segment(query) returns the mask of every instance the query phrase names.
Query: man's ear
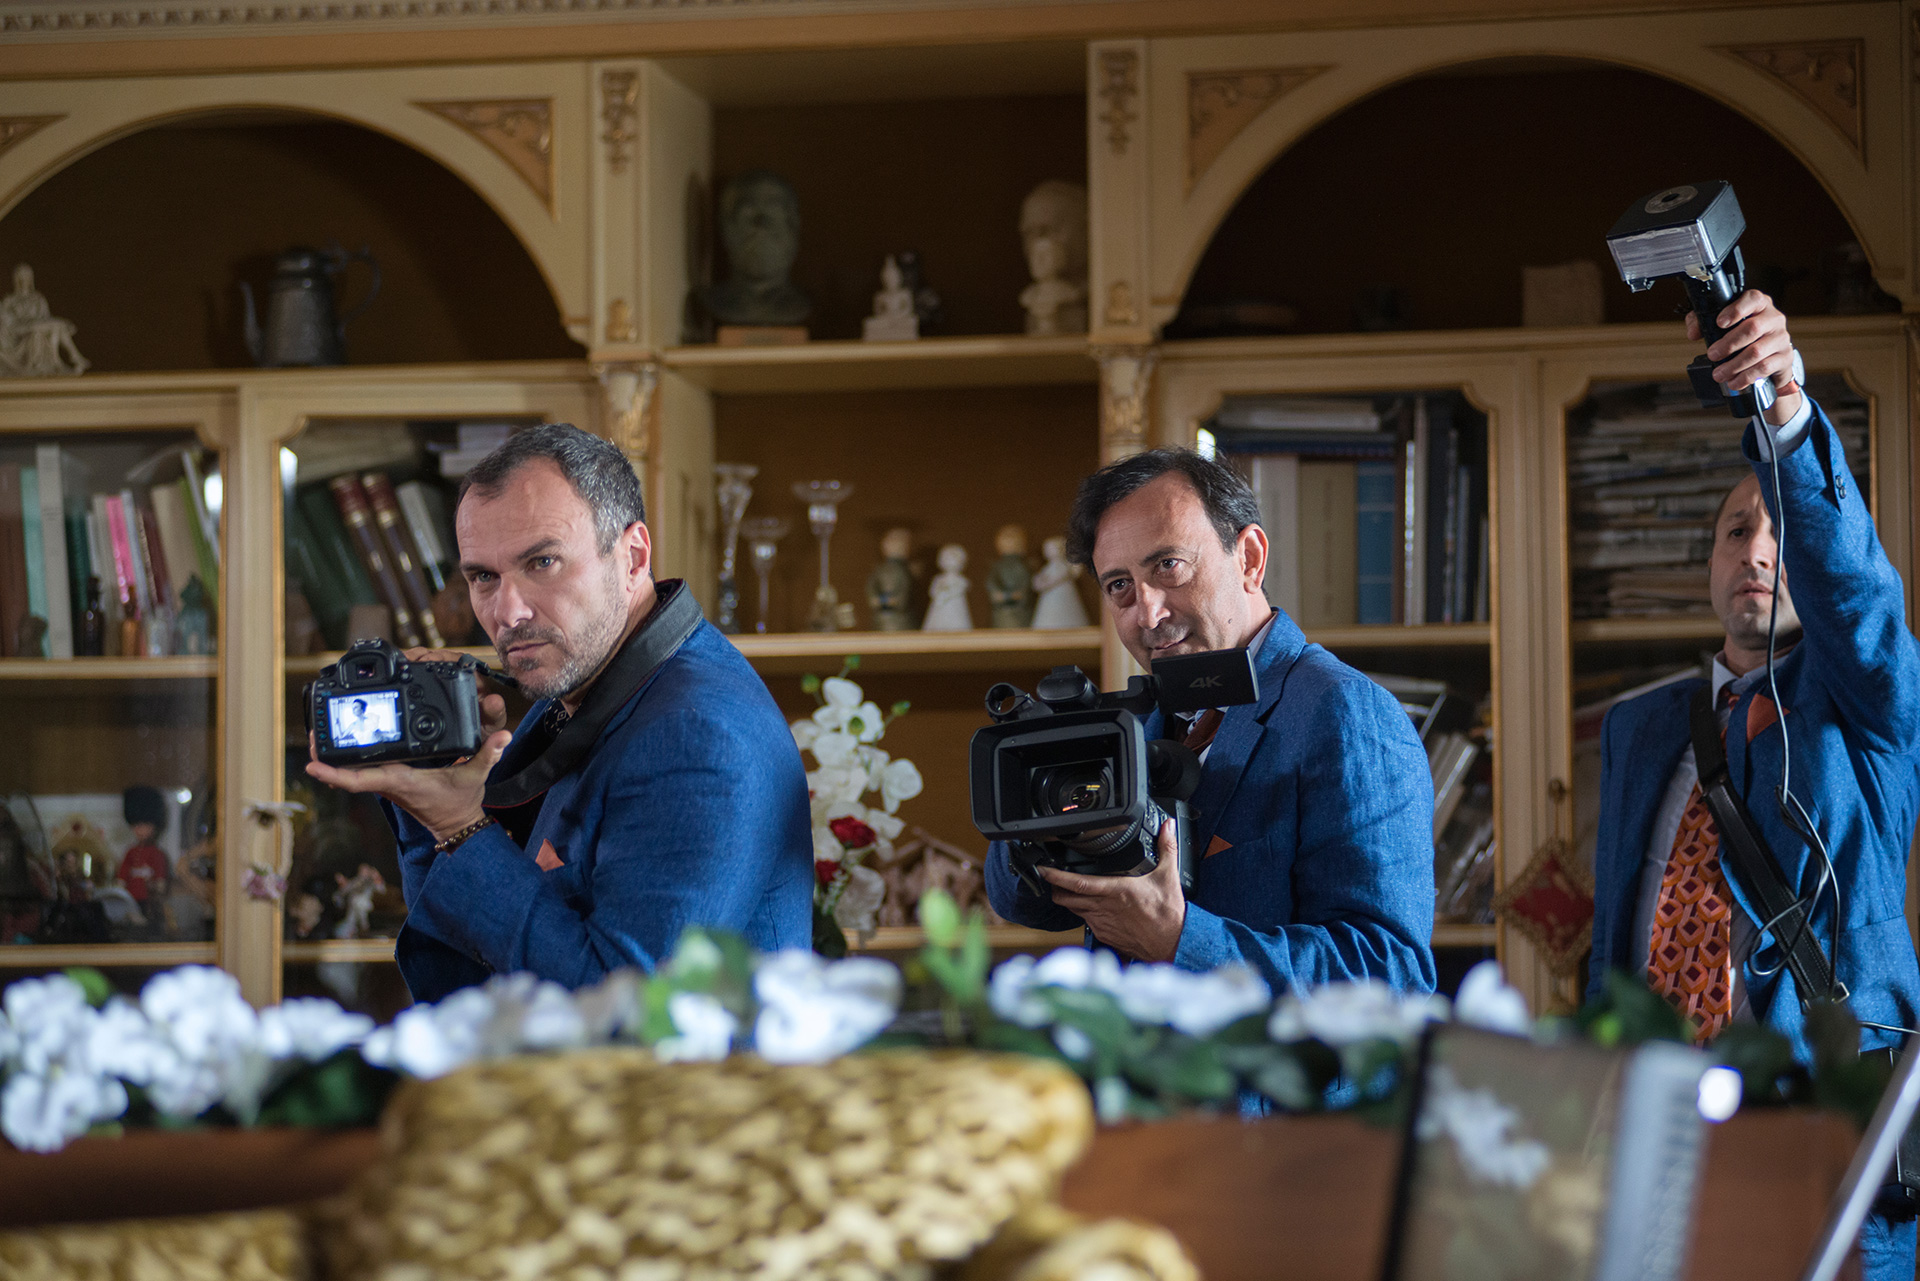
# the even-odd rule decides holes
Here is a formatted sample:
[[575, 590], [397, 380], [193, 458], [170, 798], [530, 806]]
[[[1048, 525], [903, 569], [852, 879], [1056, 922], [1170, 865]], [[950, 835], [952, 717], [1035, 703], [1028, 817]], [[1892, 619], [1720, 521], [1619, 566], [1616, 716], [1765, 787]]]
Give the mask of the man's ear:
[[1249, 593], [1264, 596], [1263, 585], [1268, 560], [1269, 544], [1263, 529], [1256, 524], [1243, 528], [1236, 541], [1235, 550], [1244, 586]]
[[622, 533], [616, 544], [616, 553], [622, 557], [622, 572], [629, 579], [651, 577], [651, 545], [650, 532], [644, 522], [636, 521], [629, 525]]

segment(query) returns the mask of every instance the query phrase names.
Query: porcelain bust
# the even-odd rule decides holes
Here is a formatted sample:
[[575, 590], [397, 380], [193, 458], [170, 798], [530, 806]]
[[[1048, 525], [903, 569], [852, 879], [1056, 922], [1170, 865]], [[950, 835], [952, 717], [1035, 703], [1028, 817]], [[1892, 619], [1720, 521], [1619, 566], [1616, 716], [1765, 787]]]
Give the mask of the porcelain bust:
[[1088, 330], [1088, 199], [1085, 187], [1056, 179], [1039, 184], [1023, 201], [1020, 228], [1024, 249], [1033, 282], [1020, 295], [1027, 317], [1026, 332], [1038, 335], [1077, 334]]

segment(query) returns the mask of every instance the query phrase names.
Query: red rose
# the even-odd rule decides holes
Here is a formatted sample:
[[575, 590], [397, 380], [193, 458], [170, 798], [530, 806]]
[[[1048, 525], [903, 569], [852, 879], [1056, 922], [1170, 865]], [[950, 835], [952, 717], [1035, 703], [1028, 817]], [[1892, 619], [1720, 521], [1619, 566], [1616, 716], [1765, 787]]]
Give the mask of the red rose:
[[842, 866], [839, 862], [831, 860], [816, 860], [815, 865], [816, 878], [821, 887], [829, 887]]
[[863, 822], [849, 815], [831, 821], [829, 826], [832, 833], [845, 847], [851, 850], [863, 849], [873, 846], [878, 839], [872, 828]]

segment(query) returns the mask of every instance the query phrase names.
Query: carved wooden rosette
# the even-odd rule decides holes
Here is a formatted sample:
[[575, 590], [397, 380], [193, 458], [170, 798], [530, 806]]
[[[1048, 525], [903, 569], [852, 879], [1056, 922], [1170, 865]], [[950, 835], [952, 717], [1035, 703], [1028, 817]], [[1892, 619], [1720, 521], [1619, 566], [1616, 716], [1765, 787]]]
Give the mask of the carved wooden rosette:
[[1099, 57], [1099, 83], [1098, 94], [1105, 106], [1098, 119], [1108, 127], [1107, 140], [1113, 155], [1120, 156], [1126, 153], [1131, 138], [1129, 126], [1138, 119], [1134, 106], [1138, 93], [1139, 58], [1136, 52], [1128, 49], [1102, 51]]
[[1235, 70], [1188, 72], [1188, 120], [1186, 189], [1189, 193], [1228, 145], [1273, 103], [1331, 68], [1327, 65]]
[[53, 114], [36, 116], [0, 117], [0, 155], [4, 153], [33, 134], [47, 126], [65, 118], [65, 114]]
[[453, 122], [497, 154], [527, 183], [551, 215], [553, 211], [552, 100], [547, 98], [523, 99], [418, 101], [413, 104]]
[[1149, 447], [1148, 399], [1158, 350], [1148, 345], [1096, 345], [1089, 351], [1100, 367], [1101, 461], [1102, 465], [1142, 452]]
[[659, 367], [654, 361], [636, 362], [601, 362], [594, 365], [593, 370], [603, 389], [603, 418], [608, 438], [622, 451], [644, 483], [654, 435], [653, 415], [656, 407]]
[[1847, 140], [1856, 154], [1864, 160], [1864, 97], [1861, 86], [1864, 58], [1864, 41], [1856, 38], [1756, 45], [1722, 46], [1720, 50], [1745, 62], [1771, 77], [1817, 112]]
[[619, 174], [624, 172], [629, 160], [629, 149], [637, 137], [639, 73], [633, 70], [606, 70], [601, 75], [602, 108], [601, 116], [604, 127], [601, 138], [607, 149], [607, 165], [612, 173]]

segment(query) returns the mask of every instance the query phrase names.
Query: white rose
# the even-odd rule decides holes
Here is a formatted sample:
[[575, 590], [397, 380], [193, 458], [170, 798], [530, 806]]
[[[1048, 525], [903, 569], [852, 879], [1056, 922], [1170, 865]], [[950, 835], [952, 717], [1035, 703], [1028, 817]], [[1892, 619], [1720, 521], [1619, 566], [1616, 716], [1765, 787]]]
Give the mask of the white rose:
[[1030, 981], [1036, 986], [1056, 986], [1079, 989], [1091, 988], [1118, 994], [1121, 986], [1121, 968], [1114, 954], [1107, 950], [1091, 951], [1083, 947], [1064, 947], [1055, 950], [1039, 960]]
[[1506, 984], [1498, 961], [1488, 960], [1475, 965], [1463, 979], [1454, 1002], [1455, 1016], [1460, 1022], [1489, 1030], [1525, 1036], [1532, 1027], [1525, 999], [1520, 992]]
[[1265, 1011], [1271, 1003], [1271, 991], [1262, 979], [1244, 966], [1229, 966], [1207, 973], [1192, 973], [1167, 964], [1136, 964], [1125, 968], [1118, 997], [1123, 1011], [1136, 1021], [1166, 1024], [1190, 1036], [1207, 1037], [1241, 1018]]
[[486, 1028], [493, 1016], [493, 1003], [481, 988], [462, 988], [435, 1005], [416, 1005], [402, 1012], [391, 1025], [375, 1030], [363, 1045], [362, 1053], [369, 1063], [390, 1067], [422, 1079], [436, 1078], [482, 1056]]
[[121, 1082], [84, 1072], [56, 1070], [50, 1075], [15, 1073], [0, 1093], [0, 1130], [15, 1147], [29, 1151], [53, 1151], [85, 1133], [93, 1124], [123, 1115], [129, 1099]]
[[260, 1043], [259, 1018], [241, 995], [238, 981], [226, 972], [207, 966], [183, 966], [156, 976], [142, 988], [139, 1006], [156, 1031], [169, 1042], [179, 1058], [152, 1078], [150, 1095], [157, 1109], [171, 1116], [196, 1116], [220, 1101], [244, 1117], [251, 1111], [265, 1085], [268, 1064]]
[[1269, 1035], [1274, 1041], [1283, 1043], [1312, 1038], [1336, 1048], [1366, 1040], [1387, 1039], [1405, 1043], [1415, 1038], [1426, 1023], [1446, 1018], [1446, 999], [1428, 996], [1403, 996], [1378, 979], [1370, 978], [1357, 981], [1324, 984], [1303, 994], [1283, 997], [1269, 1022]]
[[728, 1055], [733, 1037], [738, 1028], [738, 1019], [713, 996], [699, 993], [675, 992], [669, 996], [667, 1010], [675, 1029], [675, 1035], [656, 1044], [653, 1052], [664, 1061], [699, 1061], [723, 1059]]
[[755, 992], [762, 1006], [754, 1028], [755, 1047], [764, 1059], [777, 1063], [821, 1062], [848, 1052], [867, 1042], [893, 1021], [902, 995], [900, 971], [887, 961], [862, 956], [830, 963], [810, 951], [789, 949], [762, 958], [754, 975]]
[[1028, 954], [1018, 954], [1001, 963], [991, 972], [988, 988], [989, 1006], [998, 1017], [1024, 1027], [1038, 1027], [1047, 1022], [1049, 1015], [1048, 1007], [1033, 991], [1033, 972], [1037, 964], [1036, 958]]
[[262, 1051], [274, 1059], [299, 1059], [314, 1063], [322, 1062], [344, 1048], [360, 1044], [374, 1028], [374, 1021], [365, 1015], [346, 1011], [336, 1003], [324, 998], [295, 998], [261, 1012], [259, 1041]]
[[7, 987], [0, 1001], [18, 1040], [14, 1053], [20, 1071], [36, 1075], [46, 1074], [54, 1064], [84, 1051], [98, 1017], [78, 983], [62, 973], [39, 978], [18, 981]]

